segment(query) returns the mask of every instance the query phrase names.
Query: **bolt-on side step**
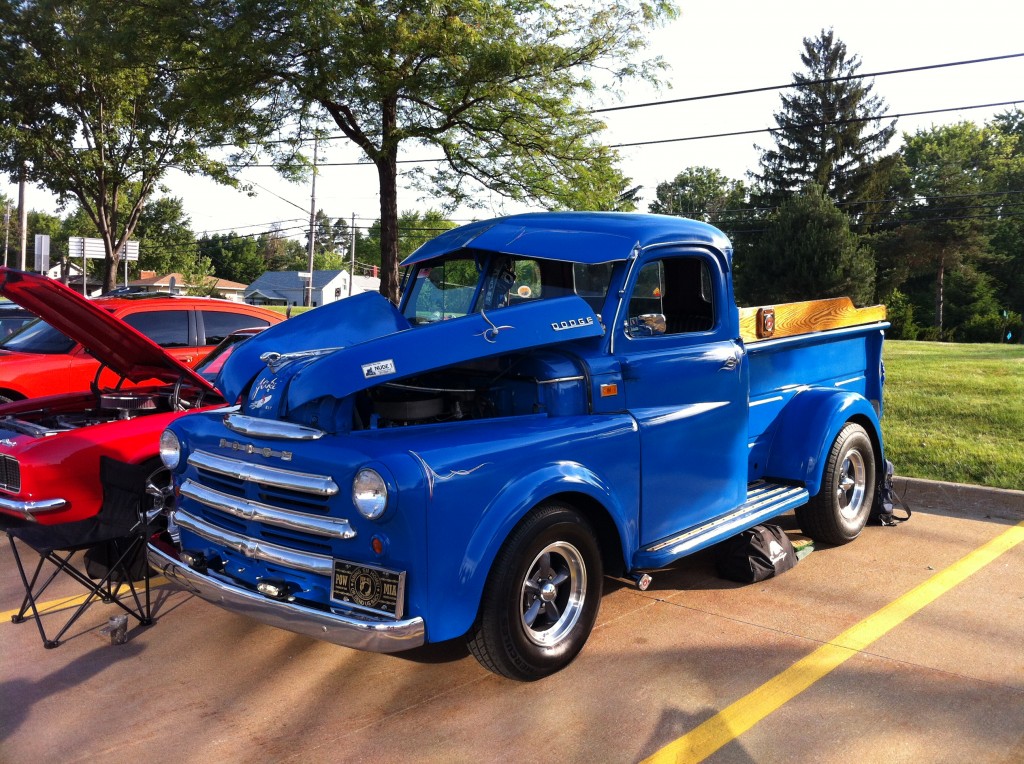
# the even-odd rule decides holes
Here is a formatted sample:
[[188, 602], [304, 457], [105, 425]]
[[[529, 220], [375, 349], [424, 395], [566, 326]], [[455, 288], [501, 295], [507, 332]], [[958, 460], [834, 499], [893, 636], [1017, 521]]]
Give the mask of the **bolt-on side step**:
[[632, 569], [650, 569], [664, 566], [682, 557], [712, 545], [745, 529], [806, 503], [810, 497], [804, 487], [757, 481], [748, 486], [746, 502], [731, 512], [638, 550], [633, 559]]

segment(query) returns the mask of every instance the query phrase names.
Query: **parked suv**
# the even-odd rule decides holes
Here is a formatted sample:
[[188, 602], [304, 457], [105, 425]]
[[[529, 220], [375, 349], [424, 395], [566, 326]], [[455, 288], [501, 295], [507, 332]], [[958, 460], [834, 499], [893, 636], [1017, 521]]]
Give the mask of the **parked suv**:
[[[115, 386], [121, 377], [103, 366], [90, 352], [89, 345], [71, 339], [66, 335], [82, 336], [83, 328], [74, 323], [71, 312], [53, 311], [49, 304], [48, 323], [38, 319], [15, 334], [0, 340], [0, 402], [71, 392], [88, 391], [93, 384], [100, 388]], [[225, 300], [195, 297], [138, 294], [118, 297], [102, 297], [92, 301], [151, 339], [182, 363], [194, 367], [224, 338], [238, 329], [266, 327], [284, 321], [284, 315], [267, 309]], [[85, 333], [97, 343], [117, 344], [117, 338], [106, 337], [104, 327], [84, 327]], [[24, 305], [38, 313], [33, 305]]]

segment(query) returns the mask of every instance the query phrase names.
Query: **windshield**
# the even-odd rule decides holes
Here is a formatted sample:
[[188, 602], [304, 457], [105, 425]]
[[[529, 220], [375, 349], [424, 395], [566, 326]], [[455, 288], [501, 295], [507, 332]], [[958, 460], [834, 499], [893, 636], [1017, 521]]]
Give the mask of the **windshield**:
[[462, 257], [424, 263], [414, 272], [410, 295], [404, 310], [405, 317], [414, 325], [460, 317], [472, 312], [489, 311], [529, 301], [555, 298], [575, 294], [584, 298], [596, 312], [600, 313], [607, 293], [614, 263], [587, 264], [512, 256], [491, 256], [487, 260]]
[[18, 331], [0, 340], [0, 349], [17, 352], [39, 354], [68, 354], [77, 343], [42, 320], [37, 318], [25, 325]]

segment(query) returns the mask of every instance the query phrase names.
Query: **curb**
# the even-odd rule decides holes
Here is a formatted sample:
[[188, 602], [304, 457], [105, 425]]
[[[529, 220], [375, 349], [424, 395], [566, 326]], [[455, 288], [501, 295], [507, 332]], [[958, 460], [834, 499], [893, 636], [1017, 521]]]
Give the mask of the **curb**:
[[896, 494], [903, 499], [913, 511], [933, 509], [979, 512], [987, 516], [1016, 520], [1024, 519], [1024, 491], [943, 482], [923, 479], [895, 476], [893, 481]]

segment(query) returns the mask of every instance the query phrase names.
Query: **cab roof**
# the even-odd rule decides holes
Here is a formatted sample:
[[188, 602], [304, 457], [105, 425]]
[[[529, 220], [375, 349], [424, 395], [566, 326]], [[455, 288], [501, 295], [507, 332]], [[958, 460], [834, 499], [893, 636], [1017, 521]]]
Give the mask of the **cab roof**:
[[402, 266], [413, 265], [462, 250], [472, 250], [537, 258], [593, 264], [627, 260], [634, 249], [669, 244], [687, 244], [711, 247], [721, 252], [727, 263], [731, 261], [732, 247], [728, 237], [714, 226], [690, 219], [672, 216], [635, 213], [601, 212], [550, 212], [546, 213], [527, 213], [471, 223], [446, 232], [424, 244], [402, 262]]

